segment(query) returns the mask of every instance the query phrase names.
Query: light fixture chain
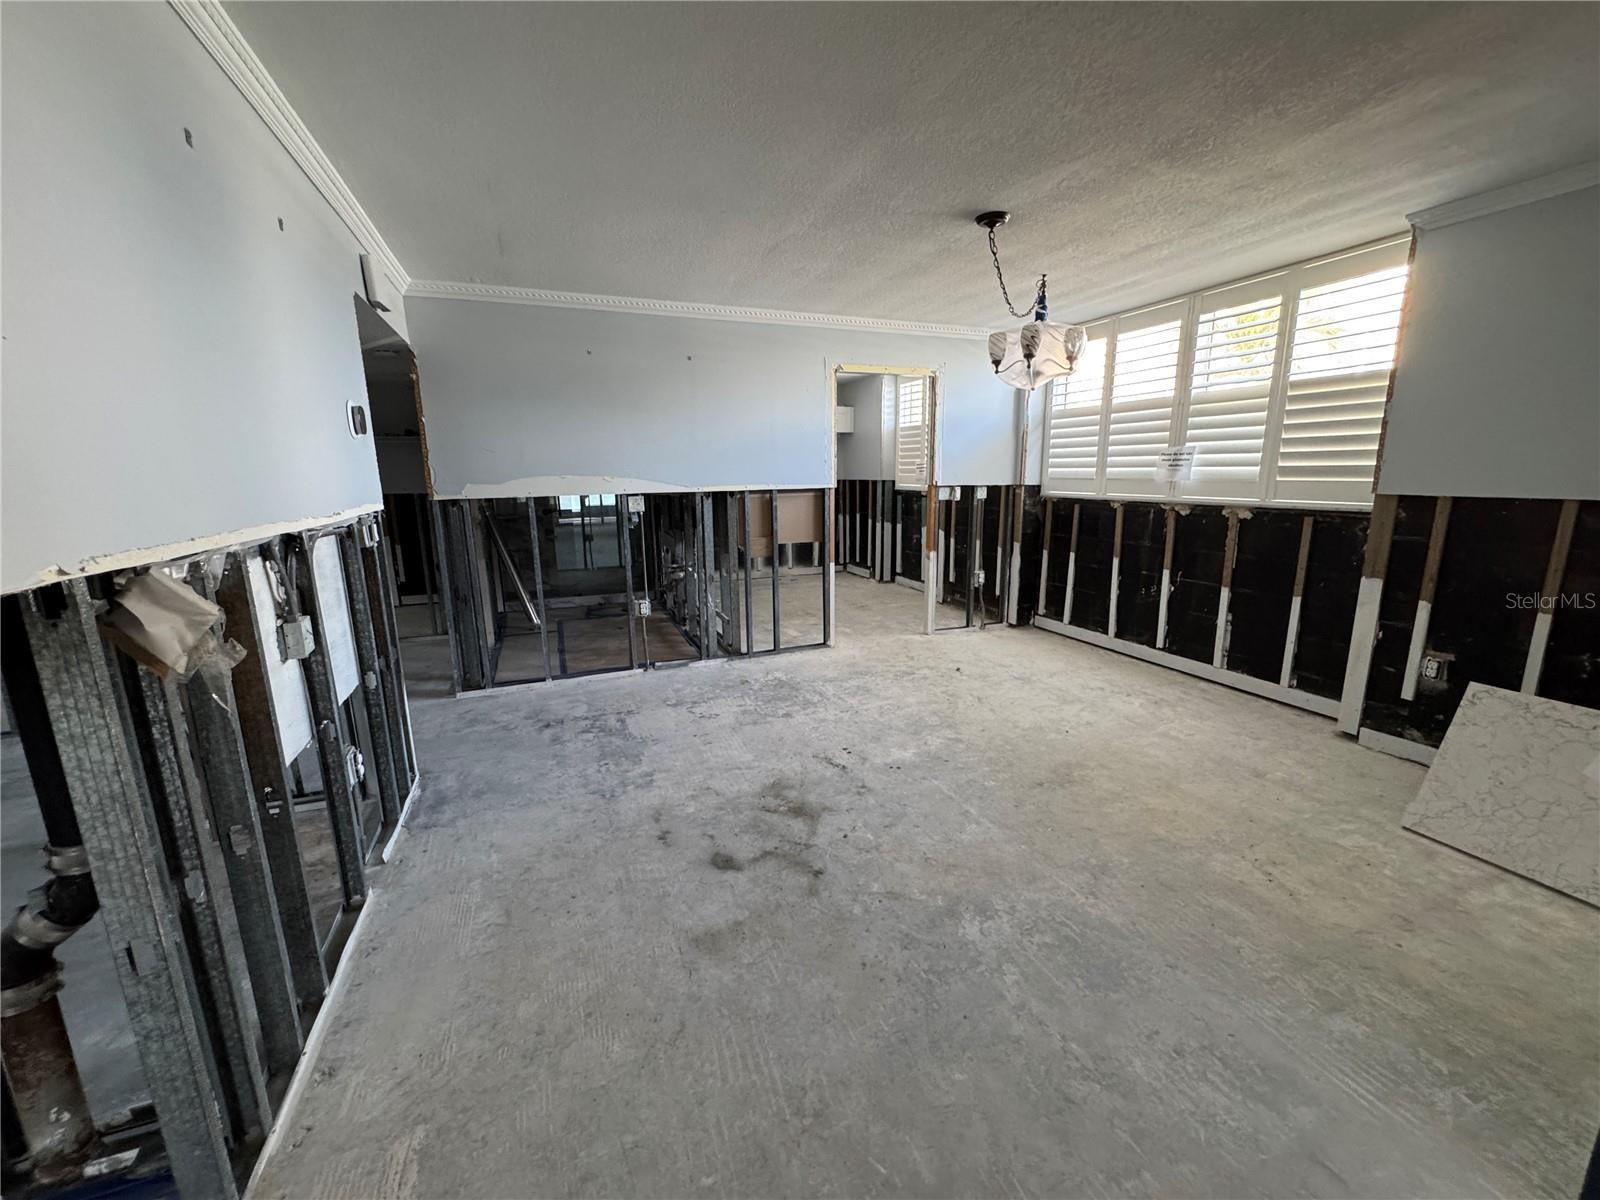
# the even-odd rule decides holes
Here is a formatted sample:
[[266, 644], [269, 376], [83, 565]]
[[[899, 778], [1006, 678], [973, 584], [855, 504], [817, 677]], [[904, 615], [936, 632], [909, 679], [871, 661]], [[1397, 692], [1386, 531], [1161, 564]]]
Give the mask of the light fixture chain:
[[1011, 315], [1020, 318], [1032, 315], [1037, 306], [1044, 290], [1044, 276], [1041, 276], [1034, 299], [1026, 309], [1020, 311], [1015, 308], [1009, 296], [998, 256], [995, 228], [991, 226], [988, 231], [988, 241], [998, 282], [1001, 288], [1004, 301]]

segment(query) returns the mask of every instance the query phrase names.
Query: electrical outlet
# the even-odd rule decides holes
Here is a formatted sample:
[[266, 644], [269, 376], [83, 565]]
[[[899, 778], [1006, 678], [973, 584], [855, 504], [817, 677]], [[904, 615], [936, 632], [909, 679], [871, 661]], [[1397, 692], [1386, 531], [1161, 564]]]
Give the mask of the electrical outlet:
[[315, 648], [315, 640], [309, 615], [302, 615], [296, 618], [281, 621], [278, 630], [280, 657], [284, 662], [307, 658]]
[[637, 609], [637, 615], [641, 618], [647, 618], [651, 615], [652, 611], [651, 601], [647, 598], [638, 600], [636, 605]]

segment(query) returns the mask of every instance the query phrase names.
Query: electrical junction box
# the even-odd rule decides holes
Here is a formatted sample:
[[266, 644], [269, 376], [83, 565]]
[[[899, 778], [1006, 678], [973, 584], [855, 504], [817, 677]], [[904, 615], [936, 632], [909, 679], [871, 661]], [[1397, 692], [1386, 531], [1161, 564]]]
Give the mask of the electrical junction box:
[[645, 499], [643, 494], [629, 494], [627, 497], [627, 511], [631, 513], [640, 514], [644, 513], [645, 509]]
[[637, 611], [637, 615], [642, 618], [646, 618], [650, 616], [652, 612], [651, 601], [647, 598], [638, 600], [636, 604]]
[[283, 620], [278, 626], [280, 657], [285, 662], [297, 659], [305, 659], [314, 651], [315, 643], [310, 615], [302, 615], [297, 618]]
[[847, 405], [836, 405], [834, 409], [834, 429], [836, 433], [855, 433], [855, 409]]

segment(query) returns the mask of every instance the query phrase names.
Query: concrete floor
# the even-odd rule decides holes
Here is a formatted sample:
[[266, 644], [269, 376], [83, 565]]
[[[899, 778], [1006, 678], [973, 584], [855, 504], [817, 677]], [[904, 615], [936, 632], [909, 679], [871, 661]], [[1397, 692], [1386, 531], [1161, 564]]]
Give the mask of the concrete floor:
[[1399, 828], [1424, 769], [1356, 746], [1317, 717], [1029, 628], [918, 636], [919, 593], [841, 575], [838, 648], [629, 676], [605, 676], [451, 701], [438, 684], [449, 650], [438, 638], [406, 643], [424, 786], [392, 864], [381, 869], [318, 1060], [256, 1185], [258, 1197], [791, 1196], [1515, 1196], [1576, 1194], [1600, 1112], [1600, 912]]

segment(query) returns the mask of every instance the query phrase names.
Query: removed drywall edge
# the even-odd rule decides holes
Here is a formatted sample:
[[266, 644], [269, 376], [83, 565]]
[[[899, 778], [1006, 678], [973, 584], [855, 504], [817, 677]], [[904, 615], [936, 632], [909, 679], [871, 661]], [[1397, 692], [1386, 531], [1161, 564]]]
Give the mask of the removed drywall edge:
[[235, 86], [360, 244], [374, 257], [403, 294], [411, 284], [410, 277], [333, 164], [217, 0], [168, 0], [170, 6]]
[[194, 557], [199, 555], [246, 546], [285, 534], [344, 524], [368, 514], [382, 511], [382, 504], [366, 504], [326, 516], [312, 516], [240, 529], [220, 534], [86, 558], [73, 568], [54, 565], [40, 569], [33, 579], [2, 589], [8, 594], [84, 576]]
[[1367, 728], [1362, 728], [1357, 735], [1358, 744], [1370, 749], [1427, 766], [1432, 764], [1437, 752], [1436, 748]]
[[680, 484], [642, 478], [604, 475], [552, 475], [528, 477], [491, 484], [468, 484], [454, 492], [436, 492], [433, 499], [448, 500], [495, 499], [587, 494], [716, 493], [825, 490], [833, 485], [825, 482], [803, 483], [737, 483], [713, 486]]
[[412, 281], [406, 291], [406, 298], [444, 299], [597, 310], [635, 314], [754, 323], [793, 325], [978, 340], [986, 340], [990, 332], [981, 328], [891, 319], [870, 318], [717, 304], [604, 295], [500, 285], [443, 281]]

